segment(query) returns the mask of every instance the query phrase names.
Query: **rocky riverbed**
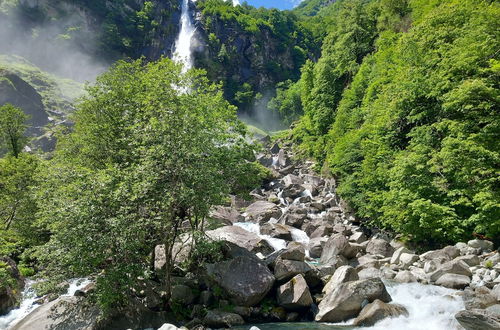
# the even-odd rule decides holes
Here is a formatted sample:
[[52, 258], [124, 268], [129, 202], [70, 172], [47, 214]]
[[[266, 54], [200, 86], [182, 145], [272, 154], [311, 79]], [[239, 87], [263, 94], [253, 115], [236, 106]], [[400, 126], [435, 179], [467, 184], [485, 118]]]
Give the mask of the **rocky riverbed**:
[[[224, 240], [222, 261], [205, 265], [199, 274], [186, 273], [175, 277], [172, 295], [172, 302], [184, 311], [185, 319], [180, 325], [193, 329], [237, 327], [248, 330], [253, 323], [276, 322], [261, 327], [265, 329], [313, 329], [299, 322], [315, 322], [314, 327], [321, 329], [323, 323], [334, 324], [327, 327], [372, 327], [382, 329], [417, 329], [424, 324], [430, 329], [500, 329], [500, 255], [491, 242], [477, 239], [418, 254], [385, 233], [364, 227], [343, 201], [335, 194], [335, 181], [317, 176], [312, 170], [313, 163], [295, 161], [287, 145], [276, 143], [257, 156], [258, 161], [272, 171], [272, 177], [260, 188], [251, 192], [252, 200], [248, 201], [233, 197], [231, 205], [215, 207], [210, 217], [221, 225], [206, 233], [212, 240]], [[142, 309], [155, 314], [155, 322], [137, 323], [132, 327], [148, 326], [159, 327], [163, 314], [157, 312], [161, 305], [161, 285], [149, 285], [141, 297]], [[93, 309], [81, 312], [90, 317], [77, 324], [68, 321], [66, 329], [97, 329]], [[14, 329], [36, 329], [30, 320], [49, 319], [50, 309], [38, 308], [23, 320], [22, 324], [32, 324], [32, 328], [15, 326]], [[191, 248], [189, 234], [177, 246], [176, 261], [181, 262]], [[155, 270], [160, 274], [166, 261], [161, 245], [156, 250]], [[173, 325], [165, 324], [160, 329], [178, 329]]]

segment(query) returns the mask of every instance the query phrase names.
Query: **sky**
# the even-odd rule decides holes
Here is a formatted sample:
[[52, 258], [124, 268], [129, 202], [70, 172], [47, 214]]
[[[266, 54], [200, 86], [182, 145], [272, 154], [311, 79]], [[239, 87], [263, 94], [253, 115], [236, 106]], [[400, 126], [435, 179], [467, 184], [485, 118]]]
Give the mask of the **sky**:
[[[249, 4], [254, 6], [257, 7], [263, 6], [269, 8], [287, 9], [291, 9], [301, 2], [301, 0], [246, 0]], [[242, 2], [244, 1], [239, 1]]]

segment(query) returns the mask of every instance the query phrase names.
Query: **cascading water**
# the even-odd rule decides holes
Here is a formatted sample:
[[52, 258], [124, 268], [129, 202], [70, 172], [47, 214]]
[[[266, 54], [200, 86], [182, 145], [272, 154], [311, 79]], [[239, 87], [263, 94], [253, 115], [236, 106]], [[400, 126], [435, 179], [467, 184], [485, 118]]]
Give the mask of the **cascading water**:
[[191, 48], [192, 40], [196, 30], [192, 17], [189, 10], [189, 6], [190, 0], [182, 0], [181, 16], [180, 23], [180, 31], [177, 39], [175, 43], [173, 58], [175, 61], [183, 63], [183, 70], [184, 72], [188, 70], [193, 67], [193, 61]]
[[278, 251], [286, 248], [287, 243], [285, 240], [271, 237], [268, 235], [261, 235], [260, 232], [260, 228], [259, 224], [247, 222], [240, 222], [238, 223], [234, 223], [234, 226], [237, 226], [257, 235], [261, 238], [267, 241], [275, 251]]

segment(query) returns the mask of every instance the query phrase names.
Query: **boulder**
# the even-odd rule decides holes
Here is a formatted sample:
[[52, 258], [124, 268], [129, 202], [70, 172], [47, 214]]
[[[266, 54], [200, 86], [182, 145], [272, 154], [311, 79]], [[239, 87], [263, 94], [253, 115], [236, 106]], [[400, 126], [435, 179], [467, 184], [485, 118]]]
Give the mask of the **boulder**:
[[310, 293], [309, 288], [303, 276], [299, 274], [294, 277], [288, 282], [278, 288], [277, 297], [278, 304], [288, 310], [297, 310], [309, 308], [312, 305], [313, 301], [312, 297]]
[[260, 233], [264, 235], [268, 235], [271, 237], [285, 240], [290, 241], [292, 240], [292, 236], [290, 230], [292, 227], [285, 225], [277, 223], [264, 223], [260, 228]]
[[172, 324], [168, 324], [166, 323], [162, 325], [158, 330], [179, 330], [181, 329]]
[[209, 279], [223, 289], [234, 304], [242, 306], [253, 306], [259, 303], [271, 289], [274, 283], [275, 279], [273, 275], [269, 270], [266, 265], [253, 258], [241, 256], [230, 260], [214, 264], [210, 264], [206, 265], [207, 275]]
[[435, 261], [431, 260], [425, 262], [424, 267], [423, 269], [425, 273], [431, 273], [437, 270], [438, 265]]
[[370, 267], [371, 268], [365, 268], [361, 269], [358, 273], [359, 279], [377, 278], [381, 278], [384, 277], [383, 272], [380, 270], [379, 269]]
[[338, 268], [328, 282], [324, 287], [322, 291], [323, 293], [327, 294], [335, 288], [341, 284], [351, 281], [355, 281], [359, 279], [358, 275], [355, 269], [350, 266], [346, 265]]
[[322, 237], [317, 237], [315, 238], [311, 238], [309, 242], [309, 253], [311, 258], [320, 258], [323, 251], [324, 246], [328, 240], [328, 238]]
[[287, 246], [286, 250], [285, 250], [280, 253], [280, 258], [283, 259], [287, 260], [304, 261], [305, 257], [305, 250], [304, 246], [300, 243], [296, 242], [290, 242]]
[[468, 288], [465, 289], [462, 296], [463, 302], [464, 300], [465, 309], [469, 310], [472, 309], [484, 309], [493, 305], [497, 304], [497, 300], [495, 296], [489, 288], [482, 286], [474, 289]]
[[442, 275], [447, 274], [451, 274], [464, 275], [468, 277], [472, 277], [472, 273], [470, 270], [468, 265], [463, 261], [459, 260], [453, 260], [448, 262], [447, 262], [440, 266], [437, 270], [430, 274], [430, 278], [431, 282], [436, 282]]
[[211, 211], [209, 215], [210, 218], [217, 220], [222, 223], [226, 225], [231, 225], [237, 222], [242, 222], [244, 221], [244, 217], [236, 209], [232, 207], [216, 206]]
[[366, 248], [366, 252], [373, 255], [381, 255], [385, 257], [390, 257], [392, 256], [394, 252], [394, 248], [390, 245], [390, 243], [385, 240], [381, 239], [373, 239], [371, 240], [370, 240]]
[[184, 305], [188, 305], [193, 303], [195, 299], [195, 297], [191, 288], [185, 285], [173, 285], [171, 291], [171, 300], [174, 302]]
[[362, 309], [364, 301], [372, 302], [378, 299], [384, 302], [389, 302], [392, 300], [383, 283], [379, 278], [369, 279], [343, 283], [336, 287], [326, 295], [318, 306], [319, 311], [314, 319], [319, 322], [340, 322], [349, 319], [358, 315]]
[[319, 225], [310, 235], [309, 234], [310, 238], [320, 238], [328, 236], [332, 234], [333, 230], [332, 226], [327, 224], [321, 224], [323, 225]]
[[498, 284], [491, 290], [491, 294], [495, 296], [498, 302], [499, 300], [500, 302], [500, 284]]
[[247, 207], [246, 213], [250, 221], [261, 224], [266, 222], [272, 218], [278, 219], [282, 215], [282, 211], [276, 204], [265, 201], [258, 201], [253, 203]]
[[360, 313], [353, 322], [353, 326], [372, 326], [379, 321], [388, 318], [393, 318], [398, 317], [403, 315], [407, 317], [410, 315], [407, 310], [404, 306], [397, 304], [387, 304], [382, 301], [377, 299], [373, 302], [365, 306]]
[[98, 308], [84, 303], [85, 298], [79, 297], [71, 297], [63, 296], [40, 306], [25, 317], [18, 323], [11, 328], [11, 330], [28, 330], [51, 329], [78, 330], [94, 330], [98, 328], [98, 320], [100, 313]]
[[241, 325], [245, 323], [243, 318], [238, 314], [221, 311], [213, 310], [209, 310], [203, 320], [203, 324], [208, 327], [219, 328], [230, 328], [234, 326]]
[[6, 279], [5, 277], [0, 280], [0, 316], [7, 313], [18, 305], [21, 299], [21, 293], [25, 283], [23, 278], [19, 271], [15, 262], [11, 259], [7, 257], [0, 257], [0, 266], [5, 272]]
[[355, 232], [349, 237], [349, 241], [354, 243], [358, 243], [359, 244], [364, 242], [368, 240], [367, 239], [366, 235], [362, 232]]
[[479, 309], [474, 309], [472, 310], [464, 310], [457, 313], [455, 317], [462, 327], [463, 327], [467, 330], [496, 330], [500, 329], [500, 315], [495, 314], [485, 310]]
[[340, 255], [348, 259], [355, 257], [359, 249], [352, 247], [346, 237], [340, 234], [336, 234], [331, 236], [328, 240], [323, 248], [323, 250], [320, 261], [323, 264], [330, 264], [334, 261], [336, 256]]
[[261, 253], [267, 255], [275, 251], [274, 250], [267, 241], [263, 239], [256, 234], [248, 231], [238, 226], [225, 226], [220, 228], [206, 232], [207, 236], [214, 240], [224, 240], [230, 242], [246, 249], [254, 253]]
[[438, 279], [435, 283], [437, 285], [453, 289], [463, 289], [470, 284], [471, 280], [470, 277], [463, 275], [448, 273], [446, 273], [441, 276]]
[[295, 227], [300, 229], [304, 222], [307, 216], [306, 214], [293, 213], [289, 213], [284, 216], [280, 222], [289, 226]]
[[460, 249], [454, 246], [447, 246], [442, 249], [442, 250], [444, 253], [450, 257], [450, 259], [454, 259], [461, 255], [460, 254]]
[[483, 252], [488, 252], [492, 251], [494, 246], [493, 242], [485, 240], [484, 240], [474, 239], [476, 240], [472, 240], [468, 241], [467, 245], [472, 248], [476, 248], [481, 250]]
[[406, 253], [410, 253], [412, 252], [405, 247], [401, 247], [397, 249], [396, 249], [391, 258], [390, 264], [399, 264], [400, 258], [402, 254]]
[[408, 283], [417, 282], [417, 278], [415, 276], [411, 271], [405, 270], [406, 271], [401, 271], [397, 273], [397, 274], [394, 278], [395, 281], [401, 283]]
[[302, 185], [304, 182], [302, 178], [298, 176], [290, 174], [288, 175], [284, 176], [282, 180], [285, 187], [288, 187], [294, 185]]
[[419, 260], [419, 256], [415, 254], [407, 253], [403, 253], [400, 257], [400, 264], [403, 269], [408, 269], [412, 264], [418, 260]]
[[274, 273], [277, 281], [286, 281], [299, 274], [304, 274], [312, 269], [307, 263], [302, 261], [286, 260], [279, 258], [275, 262]]

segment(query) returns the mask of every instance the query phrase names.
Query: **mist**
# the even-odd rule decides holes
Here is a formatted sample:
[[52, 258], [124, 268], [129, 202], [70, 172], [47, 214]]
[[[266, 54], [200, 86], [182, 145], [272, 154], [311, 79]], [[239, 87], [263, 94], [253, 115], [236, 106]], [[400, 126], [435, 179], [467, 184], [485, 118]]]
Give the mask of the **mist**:
[[248, 124], [269, 132], [283, 130], [288, 128], [283, 122], [277, 112], [272, 111], [268, 109], [267, 104], [274, 96], [272, 92], [269, 91], [264, 93], [261, 97], [255, 100], [250, 111], [243, 113], [239, 113], [239, 118], [244, 122]]
[[38, 1], [20, 1], [23, 7], [18, 7], [9, 8], [8, 14], [0, 13], [0, 54], [21, 56], [42, 69], [61, 77], [68, 78], [81, 82], [95, 80], [96, 76], [105, 71], [109, 65], [103, 61], [98, 60], [91, 55], [99, 47], [92, 31], [92, 19], [88, 15], [77, 8], [65, 8], [67, 12], [63, 18], [51, 20], [39, 19], [37, 23], [32, 22], [36, 20], [27, 19], [27, 11], [38, 12], [41, 5]]

